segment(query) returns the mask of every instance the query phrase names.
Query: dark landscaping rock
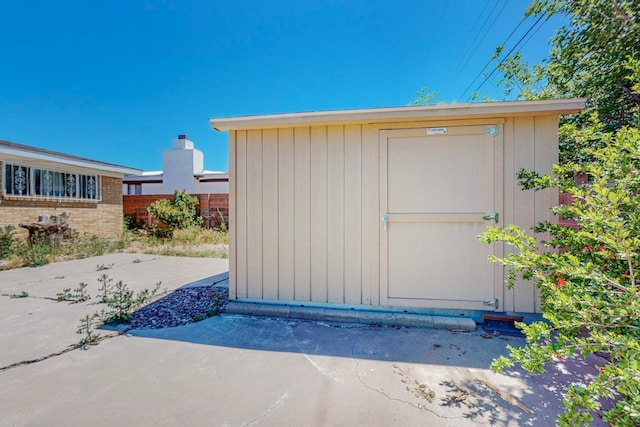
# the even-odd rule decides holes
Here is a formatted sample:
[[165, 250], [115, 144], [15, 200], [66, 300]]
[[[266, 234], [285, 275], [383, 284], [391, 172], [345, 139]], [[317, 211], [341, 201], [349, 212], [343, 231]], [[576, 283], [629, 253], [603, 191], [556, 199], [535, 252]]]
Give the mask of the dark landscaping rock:
[[135, 329], [156, 329], [180, 326], [199, 321], [211, 316], [218, 315], [228, 300], [228, 289], [223, 287], [205, 286], [178, 289], [166, 296], [136, 311], [132, 315], [131, 327]]

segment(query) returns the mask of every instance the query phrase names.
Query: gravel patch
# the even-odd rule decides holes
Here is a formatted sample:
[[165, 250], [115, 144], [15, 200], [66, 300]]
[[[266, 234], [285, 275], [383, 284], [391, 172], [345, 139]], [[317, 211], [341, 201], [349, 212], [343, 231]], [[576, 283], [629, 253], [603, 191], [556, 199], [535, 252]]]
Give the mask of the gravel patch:
[[[203, 286], [178, 289], [162, 298], [132, 313], [131, 327], [135, 329], [157, 329], [187, 325], [219, 313], [228, 300], [228, 287]], [[220, 302], [216, 311], [215, 305], [216, 298]]]

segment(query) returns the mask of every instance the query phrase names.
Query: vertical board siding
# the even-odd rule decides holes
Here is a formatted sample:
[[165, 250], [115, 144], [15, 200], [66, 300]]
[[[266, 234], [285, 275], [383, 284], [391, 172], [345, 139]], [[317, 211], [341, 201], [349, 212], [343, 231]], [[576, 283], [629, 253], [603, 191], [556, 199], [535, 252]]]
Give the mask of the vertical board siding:
[[[504, 176], [505, 162], [505, 131], [506, 125], [498, 126], [500, 134], [495, 137], [494, 156], [494, 204], [495, 212], [503, 214], [505, 210], [504, 198], [505, 186]], [[499, 300], [499, 304], [497, 308], [502, 311], [505, 311], [504, 304], [505, 295], [504, 274], [504, 267], [498, 263], [493, 263], [494, 297]], [[504, 243], [496, 243], [493, 252], [496, 257], [504, 257]], [[504, 218], [499, 224], [504, 227]]]
[[262, 195], [263, 227], [262, 231], [263, 273], [263, 292], [261, 298], [268, 299], [278, 299], [279, 268], [278, 257], [279, 233], [278, 196], [279, 192], [278, 183], [278, 131], [275, 129], [263, 130], [262, 151]]
[[[504, 187], [504, 208], [502, 225], [505, 227], [515, 223], [515, 194], [519, 189], [514, 168], [515, 164], [515, 139], [514, 118], [508, 118], [505, 123], [504, 128]], [[515, 311], [515, 296], [514, 289], [510, 289], [504, 285], [504, 300], [502, 304], [504, 310], [510, 312]], [[508, 245], [504, 248], [505, 256], [515, 252], [512, 246]]]
[[247, 242], [248, 298], [262, 298], [263, 294], [263, 280], [264, 276], [263, 267], [263, 253], [262, 248], [264, 217], [263, 219], [262, 190], [263, 183], [262, 166], [263, 154], [262, 131], [258, 130], [249, 130], [247, 134], [247, 199], [246, 203], [247, 207], [247, 234], [251, 239]]
[[236, 218], [235, 225], [237, 242], [235, 255], [236, 257], [236, 268], [237, 272], [236, 287], [237, 298], [248, 298], [247, 261], [247, 200], [247, 131], [236, 131], [236, 174], [237, 178], [236, 191]]
[[278, 130], [278, 250], [278, 269], [279, 273], [278, 292], [279, 299], [286, 300], [294, 300], [294, 294], [294, 225], [294, 136], [292, 128]]
[[335, 303], [344, 303], [344, 243], [345, 239], [344, 218], [344, 176], [345, 172], [344, 143], [344, 130], [342, 126], [329, 126], [327, 132], [327, 149], [328, 153], [327, 164], [327, 180], [329, 190], [327, 200], [327, 207], [330, 217], [327, 239], [328, 243], [328, 302]]
[[[236, 190], [236, 248], [234, 257], [237, 273], [238, 298], [334, 303], [371, 304], [372, 285], [377, 283], [377, 251], [366, 245], [378, 243], [376, 223], [371, 221], [377, 217], [378, 174], [372, 166], [377, 164], [377, 143], [369, 146], [363, 143], [362, 125], [320, 126], [236, 132], [234, 168], [238, 184]], [[366, 181], [363, 175], [365, 163], [370, 167]], [[366, 200], [368, 210], [366, 216], [362, 209]], [[365, 216], [369, 226], [362, 224]], [[363, 196], [366, 185], [367, 199]]]
[[311, 300], [318, 302], [327, 302], [328, 298], [328, 260], [328, 223], [327, 192], [327, 129], [324, 125], [311, 128], [311, 201]]
[[310, 239], [311, 234], [310, 211], [311, 202], [310, 193], [310, 127], [294, 128], [294, 202], [295, 246], [294, 275], [294, 300], [299, 301], [310, 301], [311, 294], [310, 289], [311, 254]]
[[[516, 173], [521, 169], [530, 171], [535, 169], [535, 123], [533, 117], [515, 118], [514, 151], [514, 169]], [[512, 208], [514, 213], [514, 224], [529, 232], [535, 221], [535, 205], [534, 190], [523, 191], [520, 186], [516, 183], [516, 188], [514, 194], [514, 204]], [[515, 284], [514, 291], [514, 306], [516, 311], [529, 312], [533, 312], [534, 308], [534, 284], [520, 280]]]
[[344, 302], [350, 304], [362, 304], [362, 298], [362, 176], [362, 129], [358, 124], [351, 126], [345, 126], [344, 131], [345, 146], [344, 153], [345, 157], [344, 180], [344, 207], [345, 211], [344, 230], [344, 273], [345, 295]]
[[362, 126], [362, 153], [361, 157], [362, 161], [361, 171], [362, 175], [362, 211], [361, 215], [362, 233], [362, 267], [361, 272], [362, 294], [362, 304], [380, 305], [380, 266], [379, 259], [380, 231], [381, 227], [379, 219], [380, 211], [380, 178], [378, 129], [372, 126]]
[[[559, 153], [557, 129], [558, 125], [558, 118], [555, 116], [544, 116], [535, 118], [535, 171], [540, 174], [550, 174], [552, 171], [552, 165], [559, 162]], [[559, 195], [557, 189], [545, 189], [534, 193], [535, 212], [534, 217], [535, 224], [546, 221], [557, 223], [558, 218], [552, 215], [550, 207], [558, 204]], [[534, 312], [540, 312], [541, 295], [539, 290], [536, 286], [534, 289]], [[543, 240], [549, 240], [549, 234], [545, 233], [538, 236], [538, 241]]]
[[236, 209], [237, 195], [236, 185], [237, 177], [237, 160], [236, 149], [237, 151], [236, 136], [237, 132], [229, 132], [229, 196], [228, 200], [229, 214], [228, 226], [229, 234], [229, 287], [228, 291], [229, 295], [229, 299], [233, 300], [237, 299], [237, 256], [235, 255], [237, 250], [237, 207]]

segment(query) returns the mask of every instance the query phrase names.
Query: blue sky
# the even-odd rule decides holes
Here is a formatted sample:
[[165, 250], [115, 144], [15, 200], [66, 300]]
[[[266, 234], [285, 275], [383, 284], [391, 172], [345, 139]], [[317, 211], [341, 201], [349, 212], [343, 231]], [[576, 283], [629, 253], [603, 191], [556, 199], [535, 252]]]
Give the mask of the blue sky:
[[[146, 170], [161, 170], [162, 150], [169, 149], [178, 134], [186, 134], [204, 154], [206, 169], [227, 170], [228, 164], [227, 134], [210, 130], [208, 119], [214, 117], [325, 110], [409, 105], [424, 85], [436, 92], [439, 101], [464, 102], [462, 94], [492, 56], [496, 46], [503, 43], [520, 22], [529, 1], [517, 0], [252, 0], [55, 0], [7, 1], [0, 2], [0, 139], [49, 149]], [[549, 37], [564, 20], [555, 17], [530, 31], [522, 51], [526, 59], [535, 61], [547, 56]], [[508, 51], [535, 22], [532, 17], [519, 27], [506, 45]], [[480, 90], [494, 99], [505, 99], [496, 89], [496, 74]]]

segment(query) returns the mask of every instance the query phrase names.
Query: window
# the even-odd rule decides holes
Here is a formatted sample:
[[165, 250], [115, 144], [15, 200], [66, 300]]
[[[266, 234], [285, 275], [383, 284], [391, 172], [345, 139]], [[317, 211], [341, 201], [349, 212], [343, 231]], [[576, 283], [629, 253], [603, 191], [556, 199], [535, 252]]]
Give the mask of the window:
[[44, 169], [22, 165], [5, 164], [5, 186], [4, 190], [6, 195], [32, 197], [48, 197], [83, 200], [100, 200], [100, 177], [96, 175], [87, 175], [71, 172]]
[[142, 184], [128, 184], [127, 189], [127, 194], [130, 195], [141, 195], [142, 193]]

